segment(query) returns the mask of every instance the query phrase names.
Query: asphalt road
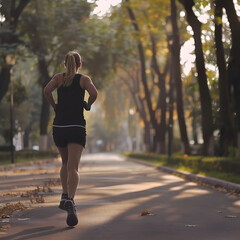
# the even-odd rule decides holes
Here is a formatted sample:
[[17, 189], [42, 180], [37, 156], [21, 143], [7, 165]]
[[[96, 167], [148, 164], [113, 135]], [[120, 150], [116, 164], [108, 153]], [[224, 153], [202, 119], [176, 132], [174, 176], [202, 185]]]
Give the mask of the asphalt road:
[[[74, 229], [66, 226], [66, 213], [57, 207], [60, 199], [61, 189], [59, 182], [59, 176], [60, 162], [51, 163], [12, 169], [8, 171], [0, 172], [0, 201], [2, 207], [7, 203], [15, 204], [19, 201], [29, 208], [22, 211], [15, 211], [12, 217], [0, 219], [0, 239], [7, 240], [47, 239], [62, 240], [182, 240], [240, 240], [240, 198], [190, 182], [147, 166], [128, 161], [116, 154], [94, 154], [83, 156], [79, 170], [81, 178], [75, 199], [78, 211], [79, 223]], [[141, 216], [143, 209], [148, 215]]]

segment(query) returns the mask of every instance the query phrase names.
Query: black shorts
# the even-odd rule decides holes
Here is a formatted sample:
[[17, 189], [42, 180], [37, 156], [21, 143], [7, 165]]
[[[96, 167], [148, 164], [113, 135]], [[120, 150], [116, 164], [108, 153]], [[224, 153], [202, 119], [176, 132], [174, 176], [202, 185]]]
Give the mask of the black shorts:
[[53, 138], [56, 146], [59, 147], [65, 147], [70, 143], [77, 143], [85, 147], [86, 141], [86, 129], [82, 127], [54, 127], [53, 125]]

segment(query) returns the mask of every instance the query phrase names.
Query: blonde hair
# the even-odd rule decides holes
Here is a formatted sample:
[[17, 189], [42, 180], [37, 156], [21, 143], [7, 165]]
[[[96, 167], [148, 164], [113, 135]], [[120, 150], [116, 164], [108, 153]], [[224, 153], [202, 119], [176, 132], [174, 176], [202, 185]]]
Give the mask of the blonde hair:
[[63, 86], [70, 86], [72, 83], [74, 77], [77, 72], [80, 65], [82, 63], [80, 54], [76, 51], [69, 51], [65, 57], [65, 59], [64, 64], [66, 68], [66, 73], [63, 79]]

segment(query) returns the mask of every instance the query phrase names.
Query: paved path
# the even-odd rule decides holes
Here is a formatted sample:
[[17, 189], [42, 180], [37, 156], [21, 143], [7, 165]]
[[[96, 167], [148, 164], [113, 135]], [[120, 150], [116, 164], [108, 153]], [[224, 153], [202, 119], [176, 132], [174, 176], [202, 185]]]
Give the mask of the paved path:
[[[58, 180], [59, 162], [43, 165], [26, 167], [9, 171], [0, 172], [0, 194], [1, 204], [20, 201], [30, 208], [16, 213], [9, 219], [1, 219], [7, 221], [0, 224], [5, 230], [0, 230], [0, 239], [7, 240], [47, 239], [64, 240], [169, 240], [240, 240], [240, 199], [236, 197], [204, 187], [150, 167], [127, 161], [115, 154], [96, 154], [94, 155], [86, 155], [82, 158], [80, 171], [81, 178], [75, 201], [78, 209], [79, 223], [76, 228], [68, 228], [65, 223], [66, 213], [57, 208], [60, 198], [61, 190]], [[36, 199], [32, 194], [38, 185], [38, 194], [43, 197], [45, 203], [35, 203]], [[151, 213], [146, 216], [141, 216], [142, 210], [147, 210]], [[45, 183], [44, 193], [42, 187]], [[29, 202], [30, 197], [33, 203]]]

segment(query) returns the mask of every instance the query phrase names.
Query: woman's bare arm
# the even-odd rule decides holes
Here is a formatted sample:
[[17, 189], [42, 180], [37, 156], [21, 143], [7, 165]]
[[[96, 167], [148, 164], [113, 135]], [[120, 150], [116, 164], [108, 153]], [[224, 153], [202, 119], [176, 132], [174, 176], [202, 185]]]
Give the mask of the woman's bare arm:
[[86, 110], [90, 110], [91, 106], [95, 101], [97, 98], [98, 93], [97, 90], [92, 81], [88, 76], [82, 76], [82, 81], [80, 81], [80, 84], [82, 88], [86, 90], [89, 94], [89, 96], [86, 107]]
[[56, 111], [56, 104], [53, 98], [52, 92], [58, 87], [58, 75], [55, 75], [51, 80], [46, 86], [44, 89], [44, 94], [47, 100], [52, 107], [53, 107], [54, 111]]

